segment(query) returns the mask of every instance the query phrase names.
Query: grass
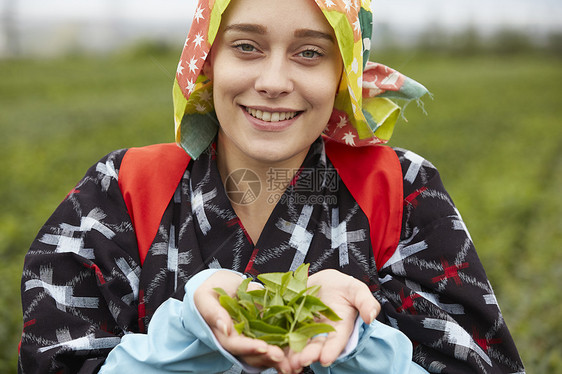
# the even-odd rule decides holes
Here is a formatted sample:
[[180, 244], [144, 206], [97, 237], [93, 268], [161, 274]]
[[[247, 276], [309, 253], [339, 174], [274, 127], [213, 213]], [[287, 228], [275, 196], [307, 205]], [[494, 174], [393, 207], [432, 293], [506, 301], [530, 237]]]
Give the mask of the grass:
[[[562, 370], [559, 347], [562, 342], [562, 323], [558, 317], [558, 295], [562, 277], [562, 218], [562, 197], [559, 190], [562, 183], [562, 109], [561, 105], [562, 59], [548, 54], [454, 56], [416, 51], [407, 53], [381, 53], [379, 60], [424, 83], [433, 92], [434, 100], [426, 99], [427, 117], [411, 104], [405, 114], [409, 121], [398, 124], [392, 144], [413, 150], [433, 162], [439, 169], [445, 184], [464, 217], [494, 288], [508, 324], [529, 372], [557, 372]], [[0, 132], [0, 156], [3, 161], [0, 190], [3, 208], [0, 212], [0, 269], [4, 282], [0, 290], [0, 336], [0, 373], [16, 373], [17, 346], [21, 329], [21, 308], [19, 302], [19, 283], [24, 254], [42, 224], [90, 165], [111, 150], [173, 140], [171, 89], [178, 53], [147, 52], [104, 57], [71, 57], [52, 60], [0, 60]]]

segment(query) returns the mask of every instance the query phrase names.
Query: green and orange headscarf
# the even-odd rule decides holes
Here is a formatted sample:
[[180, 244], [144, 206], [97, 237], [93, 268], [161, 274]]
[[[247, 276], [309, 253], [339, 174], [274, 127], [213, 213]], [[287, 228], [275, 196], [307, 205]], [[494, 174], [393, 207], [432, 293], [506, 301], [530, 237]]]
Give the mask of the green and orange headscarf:
[[[372, 27], [372, 14], [370, 0], [314, 0], [334, 30], [344, 65], [344, 71], [339, 87], [331, 117], [324, 131], [324, 135], [336, 141], [345, 143], [351, 146], [360, 146], [387, 142], [391, 136], [396, 122], [400, 114], [400, 107], [390, 99], [418, 100], [428, 92], [422, 85], [386, 66], [369, 61]], [[214, 111], [212, 95], [212, 83], [202, 72], [203, 65], [218, 32], [222, 16], [231, 0], [199, 0], [188, 36], [179, 63], [173, 90], [174, 112], [176, 142], [183, 147], [192, 158], [197, 158], [209, 145], [215, 137], [219, 124]]]

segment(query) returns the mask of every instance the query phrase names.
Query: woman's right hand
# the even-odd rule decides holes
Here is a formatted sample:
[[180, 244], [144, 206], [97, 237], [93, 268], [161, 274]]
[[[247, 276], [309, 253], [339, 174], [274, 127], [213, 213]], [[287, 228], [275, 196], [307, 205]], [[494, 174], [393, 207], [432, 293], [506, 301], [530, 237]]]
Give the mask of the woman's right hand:
[[[195, 305], [202, 316], [223, 348], [247, 364], [254, 367], [263, 368], [273, 367], [281, 373], [299, 373], [303, 368], [292, 369], [288, 358], [284, 351], [279, 347], [268, 344], [262, 340], [250, 338], [239, 334], [234, 328], [232, 320], [229, 314], [219, 303], [218, 296], [214, 288], [219, 287], [225, 290], [227, 294], [234, 296], [238, 287], [243, 279], [240, 275], [229, 271], [218, 271], [206, 280], [194, 293], [194, 299]], [[250, 283], [249, 289], [257, 289], [258, 285]]]

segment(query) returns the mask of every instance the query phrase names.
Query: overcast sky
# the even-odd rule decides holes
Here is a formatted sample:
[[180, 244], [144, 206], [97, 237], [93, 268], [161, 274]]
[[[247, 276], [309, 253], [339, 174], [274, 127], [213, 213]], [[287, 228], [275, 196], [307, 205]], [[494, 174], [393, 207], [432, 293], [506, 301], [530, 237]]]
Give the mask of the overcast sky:
[[[375, 0], [374, 5], [376, 15], [380, 18], [388, 16], [393, 18], [396, 22], [415, 23], [431, 20], [439, 20], [454, 24], [468, 20], [480, 23], [505, 23], [516, 24], [541, 23], [562, 26], [562, 0]], [[62, 19], [86, 19], [105, 18], [110, 15], [138, 20], [169, 19], [179, 20], [188, 19], [196, 4], [196, 0], [37, 0], [0, 0], [3, 9], [7, 3], [15, 3], [20, 17], [25, 18], [61, 20]]]
[[[68, 41], [76, 43], [80, 40], [89, 39], [92, 46], [109, 46], [117, 37], [110, 33], [118, 33], [119, 37], [128, 40], [149, 35], [159, 38], [166, 37], [175, 41], [185, 37], [197, 0], [0, 0], [0, 23], [5, 21], [4, 16], [9, 13], [19, 33], [20, 44], [26, 49], [44, 47], [47, 39], [50, 48]], [[539, 35], [555, 30], [562, 33], [562, 0], [374, 0], [375, 23], [384, 24], [394, 32], [408, 33], [412, 35], [430, 25], [437, 25], [447, 30], [455, 30], [464, 29], [468, 26], [475, 26], [484, 32], [504, 27], [514, 28], [533, 35]], [[3, 45], [7, 44], [7, 37], [0, 35], [0, 53]], [[43, 43], [36, 42], [38, 38], [44, 38]], [[44, 29], [49, 24], [50, 30]], [[54, 39], [54, 33], [58, 39]]]

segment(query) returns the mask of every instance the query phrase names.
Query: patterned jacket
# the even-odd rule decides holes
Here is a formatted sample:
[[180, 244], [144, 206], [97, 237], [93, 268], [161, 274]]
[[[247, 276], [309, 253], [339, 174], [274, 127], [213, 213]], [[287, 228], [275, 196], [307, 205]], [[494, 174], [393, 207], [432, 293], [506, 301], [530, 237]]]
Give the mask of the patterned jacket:
[[404, 332], [414, 343], [414, 361], [432, 373], [522, 373], [524, 369], [465, 225], [446, 191], [434, 166], [411, 151], [395, 149], [402, 169], [404, 205], [400, 243], [392, 255], [382, 264], [376, 263], [371, 246], [368, 219], [343, 183], [325, 152], [323, 143], [320, 139], [313, 146], [292, 184], [284, 191], [257, 243], [252, 242], [233, 210], [220, 178], [212, 149], [188, 165], [172, 199], [167, 206], [145, 261], [141, 266], [135, 232], [119, 184], [119, 172], [126, 150], [112, 152], [94, 165], [60, 205], [41, 230], [26, 256], [22, 281], [23, 317], [24, 321], [19, 364], [20, 373], [93, 373], [98, 370], [108, 353], [126, 332], [145, 332], [157, 307], [171, 297], [182, 299], [186, 280], [206, 268], [228, 268], [252, 274], [273, 271], [286, 271], [304, 262], [311, 263], [310, 272], [333, 267], [366, 282], [383, 307], [379, 320]]

